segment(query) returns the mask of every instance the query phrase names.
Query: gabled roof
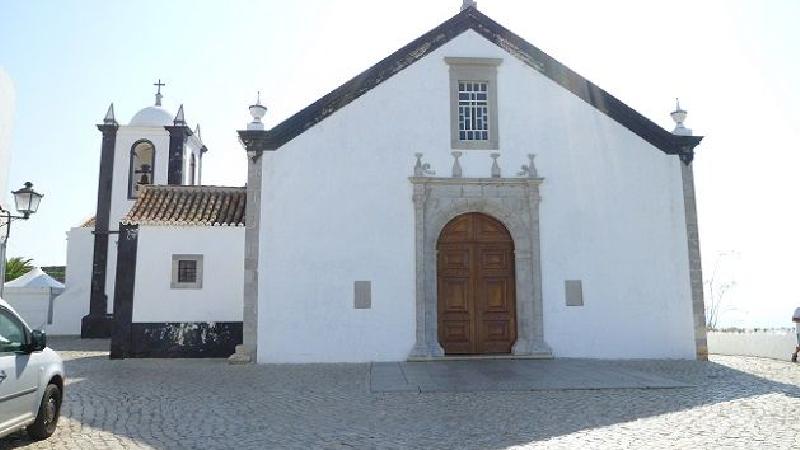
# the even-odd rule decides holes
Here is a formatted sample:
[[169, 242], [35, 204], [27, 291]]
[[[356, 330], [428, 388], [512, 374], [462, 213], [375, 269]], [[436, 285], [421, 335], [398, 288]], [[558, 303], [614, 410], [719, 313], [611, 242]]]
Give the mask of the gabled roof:
[[180, 186], [150, 185], [143, 188], [131, 209], [121, 222], [125, 224], [154, 225], [201, 226], [243, 226], [245, 217], [246, 193], [246, 187], [194, 186]]
[[613, 96], [480, 12], [475, 7], [469, 7], [342, 85], [268, 131], [261, 139], [264, 150], [275, 150], [285, 144], [367, 92], [469, 29], [473, 30], [531, 67], [549, 78], [667, 154], [678, 154], [686, 163], [691, 161], [694, 148], [702, 138], [698, 136], [677, 136], [665, 130]]

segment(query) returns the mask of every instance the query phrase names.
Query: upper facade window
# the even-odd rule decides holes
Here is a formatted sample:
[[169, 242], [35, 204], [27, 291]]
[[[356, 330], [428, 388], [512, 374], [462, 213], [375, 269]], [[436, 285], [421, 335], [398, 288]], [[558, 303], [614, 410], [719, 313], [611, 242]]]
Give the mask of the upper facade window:
[[446, 57], [445, 61], [449, 66], [450, 70], [451, 112], [451, 143], [453, 149], [469, 149], [492, 150], [498, 149], [497, 67], [503, 60], [496, 58], [480, 58]]
[[489, 82], [468, 81], [459, 80], [459, 141], [489, 141], [489, 120], [488, 113], [489, 107], [487, 87]]
[[131, 199], [136, 198], [142, 186], [149, 185], [154, 183], [154, 175], [155, 147], [150, 141], [144, 140], [135, 142], [131, 149], [128, 197]]

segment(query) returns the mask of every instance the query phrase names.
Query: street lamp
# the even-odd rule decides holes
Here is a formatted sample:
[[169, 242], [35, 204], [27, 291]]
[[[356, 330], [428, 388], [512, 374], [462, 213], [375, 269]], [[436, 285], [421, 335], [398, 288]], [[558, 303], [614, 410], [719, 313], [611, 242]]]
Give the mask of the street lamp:
[[28, 220], [31, 214], [36, 214], [43, 195], [33, 190], [33, 184], [29, 182], [25, 182], [23, 188], [12, 192], [14, 199], [16, 210], [22, 215], [18, 216], [12, 215], [10, 211], [4, 209], [0, 205], [0, 219], [2, 219], [6, 231], [0, 237], [0, 297], [2, 297], [5, 280], [6, 248], [6, 244], [10, 234], [10, 225], [11, 221], [17, 219]]

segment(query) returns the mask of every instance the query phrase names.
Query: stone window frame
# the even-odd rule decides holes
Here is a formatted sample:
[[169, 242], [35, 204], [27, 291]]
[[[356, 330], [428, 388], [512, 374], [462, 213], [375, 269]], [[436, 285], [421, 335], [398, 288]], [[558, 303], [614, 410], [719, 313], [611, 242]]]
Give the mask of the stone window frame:
[[[172, 254], [171, 278], [170, 289], [202, 289], [203, 273], [203, 255], [199, 254]], [[197, 276], [195, 282], [178, 282], [178, 268], [180, 260], [194, 260], [197, 264]]]
[[521, 356], [552, 357], [552, 351], [544, 339], [539, 224], [540, 185], [543, 178], [451, 178], [411, 177], [415, 224], [416, 298], [416, 340], [408, 359], [415, 360], [444, 357], [444, 350], [438, 342], [436, 244], [441, 232], [450, 221], [460, 215], [472, 212], [484, 213], [500, 221], [508, 230], [514, 240], [516, 297], [517, 340], [512, 348], [512, 355]]
[[[450, 82], [450, 115], [451, 143], [452, 149], [465, 150], [497, 150], [499, 146], [499, 134], [497, 90], [497, 67], [504, 61], [500, 58], [452, 57], [445, 57], [444, 61], [449, 66]], [[462, 141], [459, 137], [459, 81], [476, 81], [488, 83], [488, 96], [489, 140]]]

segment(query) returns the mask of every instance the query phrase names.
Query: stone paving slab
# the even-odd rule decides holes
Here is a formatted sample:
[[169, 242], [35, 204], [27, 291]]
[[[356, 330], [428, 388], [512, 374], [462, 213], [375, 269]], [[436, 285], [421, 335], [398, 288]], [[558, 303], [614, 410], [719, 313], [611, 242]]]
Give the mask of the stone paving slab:
[[609, 361], [568, 360], [455, 360], [449, 361], [443, 360], [419, 362], [398, 362], [372, 363], [370, 369], [370, 391], [375, 393], [405, 392], [436, 393], [557, 390], [640, 389], [667, 389], [695, 387], [695, 385], [651, 373], [646, 373], [621, 365], [609, 364]]

